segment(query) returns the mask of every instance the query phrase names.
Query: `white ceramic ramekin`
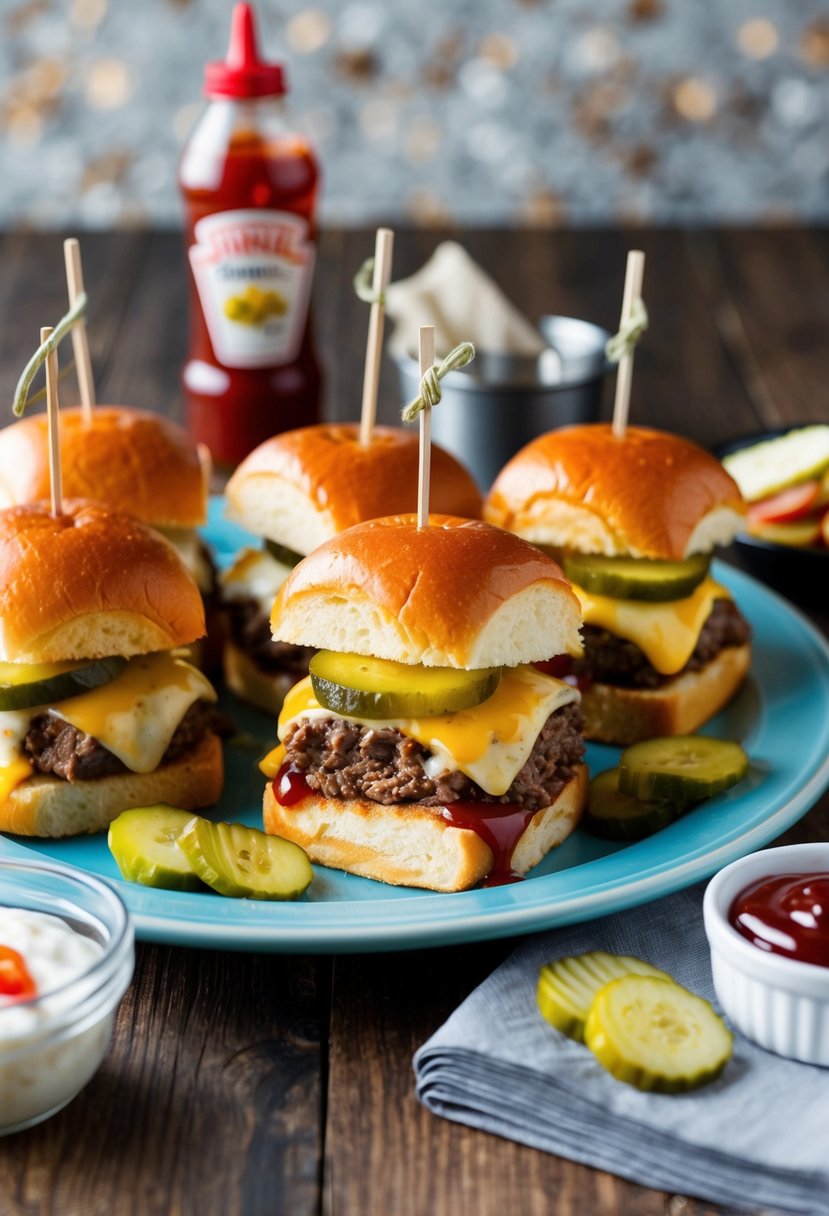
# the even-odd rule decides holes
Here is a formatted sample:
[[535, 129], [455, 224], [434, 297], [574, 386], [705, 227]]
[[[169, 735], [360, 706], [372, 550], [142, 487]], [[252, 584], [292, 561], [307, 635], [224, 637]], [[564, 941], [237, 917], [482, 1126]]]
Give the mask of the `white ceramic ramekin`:
[[829, 873], [829, 842], [784, 846], [751, 854], [725, 867], [710, 882], [704, 895], [704, 923], [711, 950], [714, 987], [726, 1015], [741, 1032], [763, 1047], [778, 1054], [807, 1063], [829, 1066], [829, 968], [802, 962], [757, 948], [729, 924], [728, 914], [735, 897], [750, 884], [762, 878], [782, 874]]

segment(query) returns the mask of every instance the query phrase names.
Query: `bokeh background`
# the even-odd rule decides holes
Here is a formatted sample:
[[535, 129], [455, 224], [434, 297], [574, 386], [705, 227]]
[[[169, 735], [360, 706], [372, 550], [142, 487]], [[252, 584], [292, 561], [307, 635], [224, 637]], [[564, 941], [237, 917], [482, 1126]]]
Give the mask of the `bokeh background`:
[[[555, 226], [600, 224], [823, 221], [829, 213], [829, 6], [813, 0], [258, 0], [259, 27], [266, 50], [286, 62], [295, 114], [316, 138], [326, 177], [321, 216], [329, 224], [356, 225], [380, 220], [425, 225], [450, 223]], [[178, 225], [180, 213], [175, 177], [180, 148], [199, 113], [203, 63], [225, 52], [232, 0], [0, 0], [0, 225], [15, 227]]]

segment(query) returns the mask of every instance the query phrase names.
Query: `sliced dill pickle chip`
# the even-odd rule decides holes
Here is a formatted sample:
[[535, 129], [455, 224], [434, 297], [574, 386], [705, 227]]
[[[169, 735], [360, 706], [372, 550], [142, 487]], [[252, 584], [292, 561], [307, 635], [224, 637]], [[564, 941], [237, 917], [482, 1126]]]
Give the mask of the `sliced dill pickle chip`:
[[71, 662], [47, 664], [32, 664], [5, 662], [0, 663], [0, 710], [14, 710], [56, 703], [81, 694], [116, 679], [128, 661], [119, 655], [80, 663]]
[[488, 699], [496, 691], [501, 675], [501, 668], [469, 670], [424, 667], [347, 653], [321, 651], [311, 658], [310, 671], [313, 692], [324, 707], [342, 715], [372, 719], [418, 718], [442, 715], [473, 707]]
[[681, 803], [696, 802], [720, 793], [740, 781], [748, 771], [748, 757], [740, 745], [734, 742], [694, 735], [648, 739], [624, 750], [620, 758], [618, 786], [621, 793], [640, 800], [654, 800]]
[[581, 821], [583, 826], [592, 833], [607, 839], [632, 841], [642, 839], [662, 829], [680, 816], [685, 808], [682, 804], [651, 800], [640, 800], [621, 793], [618, 787], [619, 767], [598, 773], [591, 781], [588, 804]]
[[219, 894], [233, 897], [266, 900], [289, 900], [298, 898], [310, 884], [313, 873], [308, 857], [302, 848], [294, 843], [238, 823], [215, 823], [196, 816], [184, 830], [178, 843], [198, 877]]
[[630, 974], [645, 975], [665, 979], [671, 978], [667, 973], [636, 957], [597, 951], [580, 955], [563, 957], [541, 967], [537, 991], [537, 1002], [542, 1016], [553, 1026], [568, 1037], [580, 1042], [584, 1041], [585, 1025], [590, 1008], [599, 989], [614, 980]]
[[304, 555], [270, 539], [265, 538], [265, 548], [276, 560], [286, 566], [291, 567], [296, 565], [304, 559]]
[[177, 844], [183, 831], [193, 820], [192, 813], [161, 804], [123, 811], [109, 826], [108, 844], [123, 878], [150, 887], [187, 891], [202, 889], [202, 884], [187, 858]]
[[571, 552], [564, 555], [563, 562], [564, 572], [570, 580], [590, 593], [617, 598], [654, 602], [672, 601], [688, 597], [706, 576], [710, 565], [710, 555], [695, 555], [687, 559], [674, 561], [642, 559], [626, 557], [609, 557]]
[[820, 476], [829, 466], [829, 424], [815, 424], [791, 430], [780, 436], [741, 448], [725, 457], [722, 463], [737, 483], [744, 498], [750, 503], [769, 496], [791, 485]]
[[674, 1093], [692, 1089], [710, 1082], [720, 1074], [732, 1052], [733, 1036], [709, 1003], [670, 979], [631, 974], [612, 981], [598, 990], [590, 1008], [585, 1027], [585, 1043], [603, 1066], [618, 1079], [641, 1090]]

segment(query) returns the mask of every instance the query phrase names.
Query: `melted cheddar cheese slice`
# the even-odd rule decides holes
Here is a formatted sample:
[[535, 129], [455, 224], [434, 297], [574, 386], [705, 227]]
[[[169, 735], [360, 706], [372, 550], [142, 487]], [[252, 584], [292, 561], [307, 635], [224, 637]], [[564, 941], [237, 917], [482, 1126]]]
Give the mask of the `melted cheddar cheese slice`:
[[138, 773], [152, 772], [160, 763], [178, 726], [188, 710], [198, 700], [216, 701], [216, 694], [206, 677], [173, 651], [132, 658], [116, 679], [95, 689], [51, 706], [36, 707], [22, 711], [0, 711], [0, 801], [32, 773], [32, 766], [22, 753], [22, 745], [32, 719], [49, 712], [95, 738], [122, 761], [127, 768]]
[[656, 670], [666, 676], [675, 674], [682, 669], [691, 657], [704, 624], [710, 614], [714, 601], [719, 598], [731, 598], [729, 592], [708, 576], [689, 596], [680, 600], [658, 603], [618, 599], [593, 594], [574, 584], [573, 589], [581, 603], [585, 624], [601, 627], [618, 637], [625, 638], [639, 647]]
[[336, 714], [322, 706], [315, 697], [309, 676], [296, 684], [286, 696], [278, 727], [279, 738], [283, 740], [290, 725], [299, 720], [339, 717], [371, 729], [396, 729], [413, 738], [434, 754], [425, 763], [426, 772], [433, 777], [448, 769], [462, 771], [490, 795], [499, 796], [506, 792], [529, 757], [540, 731], [551, 713], [565, 705], [580, 700], [578, 691], [570, 685], [539, 672], [530, 665], [504, 670], [498, 687], [493, 695], [480, 705], [453, 713], [419, 719], [376, 720]]

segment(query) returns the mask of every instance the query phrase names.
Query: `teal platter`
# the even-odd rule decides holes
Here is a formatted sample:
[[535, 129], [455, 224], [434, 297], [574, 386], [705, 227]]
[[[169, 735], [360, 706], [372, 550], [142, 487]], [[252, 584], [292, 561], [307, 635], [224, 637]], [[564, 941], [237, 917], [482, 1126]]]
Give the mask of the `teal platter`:
[[[829, 645], [795, 607], [745, 574], [718, 562], [713, 574], [731, 590], [754, 630], [754, 657], [749, 678], [733, 702], [706, 726], [704, 734], [740, 740], [752, 760], [748, 779], [648, 839], [622, 847], [577, 831], [518, 884], [453, 894], [439, 894], [394, 887], [319, 867], [305, 897], [294, 903], [235, 901], [209, 893], [183, 893], [146, 889], [121, 880], [103, 836], [47, 841], [0, 835], [0, 858], [48, 859], [110, 880], [128, 906], [139, 939], [176, 945], [264, 952], [340, 953], [414, 949], [505, 937], [583, 921], [640, 905], [708, 877], [728, 863], [772, 841], [807, 812], [829, 784]], [[239, 727], [236, 738], [226, 744], [226, 793], [212, 816], [260, 826], [263, 781], [256, 762], [275, 743], [274, 722], [224, 695], [223, 702]], [[221, 517], [221, 501], [216, 499], [204, 534], [222, 566], [249, 537]], [[619, 749], [590, 744], [587, 759], [593, 773], [615, 765]]]

